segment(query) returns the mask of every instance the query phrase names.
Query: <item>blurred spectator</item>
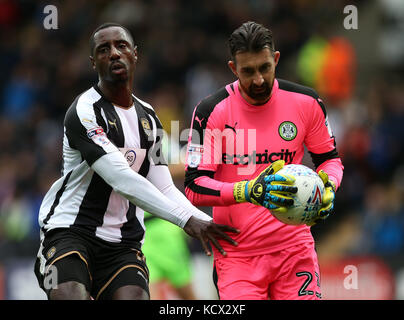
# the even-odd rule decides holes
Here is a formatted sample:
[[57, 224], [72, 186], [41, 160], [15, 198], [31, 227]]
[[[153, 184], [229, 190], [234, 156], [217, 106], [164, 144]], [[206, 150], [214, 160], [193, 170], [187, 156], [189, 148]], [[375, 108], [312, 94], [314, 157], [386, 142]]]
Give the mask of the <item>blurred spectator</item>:
[[21, 63], [13, 70], [10, 81], [4, 88], [2, 105], [3, 107], [2, 114], [11, 120], [17, 121], [22, 120], [27, 118], [29, 111], [37, 97], [37, 88], [35, 82], [35, 72], [33, 66], [28, 63]]
[[300, 51], [298, 59], [298, 75], [305, 85], [309, 86], [317, 90], [320, 96], [323, 97], [328, 104], [336, 107], [341, 106], [341, 102], [351, 99], [354, 91], [355, 78], [356, 72], [356, 54], [354, 48], [348, 40], [342, 37], [335, 37], [325, 38], [318, 35], [313, 35]]
[[362, 225], [362, 238], [358, 248], [361, 253], [375, 254], [381, 256], [387, 256], [401, 253], [404, 248], [404, 218], [403, 201], [399, 191], [394, 184], [372, 184], [367, 190], [365, 201], [365, 207]]
[[381, 54], [381, 58], [384, 65], [389, 68], [395, 68], [399, 67], [403, 71], [404, 63], [404, 43], [402, 40], [404, 29], [404, 2], [400, 0], [379, 0], [381, 11], [382, 26], [379, 38], [379, 46]]

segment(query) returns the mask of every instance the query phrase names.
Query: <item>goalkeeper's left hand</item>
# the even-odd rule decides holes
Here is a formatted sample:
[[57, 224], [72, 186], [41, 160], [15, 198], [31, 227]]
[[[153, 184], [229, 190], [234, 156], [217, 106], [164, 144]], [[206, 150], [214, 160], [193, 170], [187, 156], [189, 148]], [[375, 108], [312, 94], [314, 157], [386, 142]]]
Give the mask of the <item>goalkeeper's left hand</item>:
[[283, 212], [287, 210], [287, 207], [293, 205], [293, 199], [290, 195], [297, 192], [297, 187], [293, 186], [295, 180], [294, 177], [287, 175], [281, 175], [276, 173], [283, 168], [285, 163], [284, 160], [277, 160], [270, 165], [259, 174], [259, 176], [252, 180], [236, 182], [234, 186], [233, 193], [235, 199], [238, 203], [245, 202], [250, 202], [256, 205], [261, 205], [268, 209], [275, 210]]
[[322, 170], [321, 169], [318, 173], [319, 177], [320, 177], [324, 184], [325, 188], [324, 194], [322, 200], [322, 206], [318, 213], [318, 217], [315, 221], [307, 225], [312, 226], [314, 225], [318, 222], [327, 218], [332, 212], [334, 208], [334, 203], [336, 187], [333, 181], [329, 180], [328, 174]]

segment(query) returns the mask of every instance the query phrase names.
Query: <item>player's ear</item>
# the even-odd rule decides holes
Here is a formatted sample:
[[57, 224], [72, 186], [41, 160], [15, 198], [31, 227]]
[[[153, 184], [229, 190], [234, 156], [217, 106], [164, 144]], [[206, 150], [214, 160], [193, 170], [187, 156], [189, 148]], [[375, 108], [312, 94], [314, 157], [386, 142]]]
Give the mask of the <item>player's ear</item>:
[[275, 67], [277, 64], [278, 64], [280, 56], [280, 52], [279, 51], [275, 51], [274, 54]]
[[134, 45], [134, 49], [133, 50], [135, 62], [137, 61], [138, 57], [137, 45]]
[[236, 66], [235, 62], [231, 60], [229, 61], [228, 62], [228, 66], [235, 76], [238, 77]]
[[93, 70], [96, 70], [95, 61], [93, 57], [91, 56], [89, 56], [89, 57]]

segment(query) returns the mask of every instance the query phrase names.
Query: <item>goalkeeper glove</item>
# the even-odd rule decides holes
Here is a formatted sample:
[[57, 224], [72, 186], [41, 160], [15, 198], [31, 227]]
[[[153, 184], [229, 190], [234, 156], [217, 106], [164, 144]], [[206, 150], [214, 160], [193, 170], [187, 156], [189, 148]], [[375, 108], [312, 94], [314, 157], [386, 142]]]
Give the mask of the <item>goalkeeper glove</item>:
[[334, 208], [334, 203], [336, 187], [333, 181], [329, 180], [328, 174], [325, 171], [321, 170], [318, 173], [319, 177], [320, 177], [324, 184], [325, 188], [324, 194], [322, 200], [322, 206], [319, 211], [318, 214], [318, 219], [317, 219], [312, 223], [307, 225], [312, 226], [314, 225], [318, 222], [327, 218], [332, 212]]
[[235, 183], [233, 191], [234, 198], [238, 203], [245, 202], [250, 202], [256, 205], [260, 205], [271, 210], [280, 210], [283, 208], [285, 212], [286, 210], [285, 206], [289, 206], [293, 205], [293, 199], [287, 196], [288, 193], [297, 193], [297, 188], [293, 186], [295, 179], [291, 176], [275, 174], [283, 168], [285, 162], [282, 160], [277, 160], [260, 173], [259, 176], [252, 180], [248, 181], [242, 181]]

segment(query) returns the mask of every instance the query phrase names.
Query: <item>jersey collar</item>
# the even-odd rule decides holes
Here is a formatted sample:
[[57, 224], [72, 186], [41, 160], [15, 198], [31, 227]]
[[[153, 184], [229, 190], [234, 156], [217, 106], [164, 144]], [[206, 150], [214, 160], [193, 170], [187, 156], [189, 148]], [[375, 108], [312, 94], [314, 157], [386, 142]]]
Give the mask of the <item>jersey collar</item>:
[[232, 88], [238, 100], [242, 102], [242, 105], [246, 107], [249, 111], [257, 112], [265, 109], [269, 107], [273, 102], [276, 98], [277, 93], [279, 89], [279, 84], [276, 78], [275, 77], [270, 99], [264, 104], [262, 105], [253, 105], [246, 101], [242, 95], [241, 94], [239, 87], [239, 80], [237, 80], [232, 84]]

